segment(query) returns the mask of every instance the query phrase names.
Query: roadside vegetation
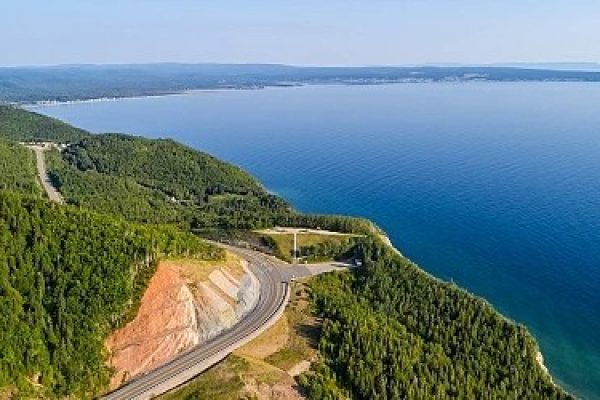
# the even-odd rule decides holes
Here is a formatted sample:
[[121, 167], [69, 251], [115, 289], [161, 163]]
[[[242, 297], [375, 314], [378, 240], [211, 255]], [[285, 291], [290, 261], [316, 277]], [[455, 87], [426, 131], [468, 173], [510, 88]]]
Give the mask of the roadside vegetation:
[[43, 394], [63, 396], [73, 394], [85, 398], [102, 391], [108, 382], [110, 372], [105, 364], [104, 340], [112, 330], [120, 326], [133, 317], [148, 280], [153, 274], [157, 260], [162, 256], [181, 256], [204, 259], [222, 258], [222, 251], [192, 236], [168, 227], [133, 225], [108, 216], [58, 205], [9, 192], [1, 191], [0, 196], [0, 326], [0, 386], [15, 385], [23, 395], [40, 390]]
[[[221, 400], [252, 399], [259, 398], [256, 393], [269, 391], [271, 386], [283, 380], [294, 381], [282, 371], [260, 361], [237, 355], [230, 356], [181, 388], [158, 397], [159, 400], [198, 400], [202, 399]], [[282, 399], [290, 397], [277, 397]]]
[[[289, 328], [289, 333], [283, 346], [275, 352], [264, 358], [269, 363], [285, 371], [293, 371], [303, 364], [310, 364], [318, 358], [317, 348], [321, 332], [321, 319], [316, 317], [312, 312], [311, 306], [310, 289], [306, 282], [311, 278], [306, 278], [295, 282], [294, 281], [290, 298], [285, 314], [286, 323]], [[291, 375], [298, 375], [294, 373]]]

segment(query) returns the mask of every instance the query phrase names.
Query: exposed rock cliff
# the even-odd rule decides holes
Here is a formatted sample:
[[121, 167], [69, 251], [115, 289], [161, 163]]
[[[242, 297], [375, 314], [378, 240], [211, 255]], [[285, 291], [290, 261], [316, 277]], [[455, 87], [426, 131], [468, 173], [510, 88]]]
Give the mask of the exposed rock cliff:
[[165, 363], [178, 354], [217, 335], [237, 322], [254, 307], [258, 299], [260, 290], [258, 281], [248, 269], [245, 261], [228, 253], [225, 263], [207, 263], [184, 260], [161, 261], [142, 299], [140, 308], [134, 320], [111, 335], [106, 343], [110, 356], [110, 364], [116, 371], [111, 383], [111, 388], [115, 388], [131, 377], [151, 370]]

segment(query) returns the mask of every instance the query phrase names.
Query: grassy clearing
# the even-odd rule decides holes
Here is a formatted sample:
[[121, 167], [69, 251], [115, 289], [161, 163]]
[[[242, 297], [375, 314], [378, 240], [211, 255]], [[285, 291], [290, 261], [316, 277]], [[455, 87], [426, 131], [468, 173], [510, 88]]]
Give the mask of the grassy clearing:
[[243, 200], [245, 196], [241, 195], [235, 194], [228, 193], [230, 194], [226, 194], [212, 195], [208, 197], [208, 202], [213, 205], [222, 204], [226, 203], [230, 201]]
[[269, 356], [264, 360], [271, 364], [288, 372], [294, 366], [304, 360], [313, 361], [316, 356], [316, 350], [320, 334], [321, 321], [310, 314], [310, 302], [308, 288], [304, 282], [298, 281], [295, 282], [290, 302], [286, 310], [285, 315], [290, 326], [290, 332], [286, 345], [278, 351]]
[[294, 383], [293, 379], [284, 372], [262, 361], [239, 355], [230, 355], [225, 360], [201, 375], [185, 386], [158, 397], [161, 400], [197, 400], [204, 399], [219, 400], [250, 399], [257, 398], [255, 388], [264, 385], [272, 386], [278, 384], [287, 384], [291, 387]]
[[[332, 247], [343, 247], [348, 244], [351, 240], [357, 237], [357, 235], [347, 234], [320, 234], [312, 232], [308, 233], [297, 233], [297, 248], [300, 249], [304, 247], [306, 248], [319, 245], [329, 245]], [[263, 237], [272, 242], [277, 257], [287, 262], [293, 262], [293, 255], [294, 235], [290, 233], [262, 233]], [[331, 261], [335, 257], [323, 256], [312, 261]]]
[[249, 361], [243, 358], [234, 356], [230, 356], [223, 361], [195, 379], [187, 385], [158, 397], [162, 400], [181, 400], [204, 399], [224, 400], [237, 399], [241, 397], [239, 396], [245, 385], [242, 376], [249, 368]]
[[0, 388], [0, 400], [9, 400], [17, 398], [18, 391], [17, 390], [14, 386], [8, 386], [10, 387], [6, 387]]
[[290, 301], [283, 317], [275, 324], [256, 339], [236, 351], [236, 354], [260, 359], [284, 371], [288, 371], [303, 360], [312, 361], [316, 354], [316, 349], [320, 333], [320, 321], [311, 315], [309, 311], [310, 302], [307, 286], [302, 282], [296, 282]]
[[236, 255], [228, 251], [225, 251], [225, 260], [209, 261], [178, 258], [171, 258], [165, 261], [178, 266], [187, 278], [195, 282], [200, 282], [207, 281], [210, 274], [218, 268], [223, 268], [236, 279], [240, 279], [245, 272], [243, 268], [243, 260]]
[[236, 354], [261, 359], [282, 370], [287, 371], [300, 362], [305, 360], [310, 361], [314, 359], [320, 334], [320, 321], [309, 313], [310, 302], [308, 288], [304, 282], [298, 280], [294, 285], [292, 294], [284, 315], [279, 321], [257, 338], [236, 351]]
[[283, 315], [275, 324], [254, 340], [238, 349], [236, 354], [262, 360], [284, 348], [287, 344], [290, 333], [290, 329], [287, 316]]

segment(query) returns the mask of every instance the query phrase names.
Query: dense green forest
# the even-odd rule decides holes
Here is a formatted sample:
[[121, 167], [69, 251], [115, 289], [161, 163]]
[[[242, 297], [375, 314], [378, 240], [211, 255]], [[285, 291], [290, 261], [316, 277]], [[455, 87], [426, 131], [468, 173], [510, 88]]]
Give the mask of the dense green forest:
[[134, 225], [106, 216], [2, 191], [0, 195], [0, 319], [0, 386], [15, 385], [24, 393], [40, 384], [51, 394], [61, 395], [74, 394], [86, 398], [105, 389], [110, 373], [105, 364], [104, 340], [111, 331], [131, 318], [148, 280], [154, 272], [155, 262], [159, 256], [172, 255], [210, 259], [223, 257], [220, 250], [192, 236], [168, 227]]
[[186, 213], [187, 208], [168, 200], [162, 192], [141, 185], [131, 178], [114, 176], [99, 173], [94, 170], [83, 171], [72, 167], [63, 160], [58, 150], [46, 152], [46, 161], [54, 183], [68, 203], [79, 206], [96, 210], [103, 213], [117, 215], [136, 222], [165, 223], [187, 222]]
[[107, 134], [94, 136], [73, 144], [58, 157], [56, 152], [49, 157], [49, 167], [52, 178], [68, 202], [119, 215], [131, 220], [145, 222], [182, 223], [188, 228], [199, 229], [211, 227], [247, 229], [271, 225], [276, 216], [290, 213], [289, 206], [279, 198], [266, 192], [256, 180], [240, 169], [170, 140], [152, 140], [131, 136]]
[[154, 140], [118, 134], [93, 135], [69, 147], [64, 153], [63, 158], [81, 170], [94, 170], [103, 174], [132, 178], [142, 185], [159, 190], [180, 202], [205, 203], [208, 196], [223, 194], [262, 194], [264, 191], [257, 181], [240, 169], [225, 163], [207, 154], [189, 148], [169, 139]]
[[89, 135], [89, 133], [58, 120], [45, 116], [27, 111], [17, 107], [0, 105], [0, 137], [17, 141], [26, 141], [45, 140], [63, 143], [77, 141]]
[[440, 399], [453, 398], [476, 399], [559, 399], [571, 398], [555, 386], [536, 361], [537, 345], [526, 329], [503, 318], [486, 302], [469, 294], [453, 285], [436, 280], [382, 243], [377, 237], [364, 240], [358, 247], [359, 253], [364, 260], [364, 266], [353, 273], [323, 275], [310, 282], [317, 312], [325, 318], [319, 348], [323, 360], [311, 372], [300, 379], [311, 399], [338, 398], [347, 392], [355, 399]]
[[0, 190], [9, 189], [22, 193], [37, 196], [41, 195], [41, 188], [37, 180], [37, 174], [35, 164], [35, 156], [33, 152], [21, 145], [0, 138]]

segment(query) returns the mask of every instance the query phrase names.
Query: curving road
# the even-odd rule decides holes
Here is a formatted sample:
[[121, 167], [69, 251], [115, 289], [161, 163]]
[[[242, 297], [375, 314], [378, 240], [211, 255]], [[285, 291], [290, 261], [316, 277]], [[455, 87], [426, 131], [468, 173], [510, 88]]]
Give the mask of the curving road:
[[[304, 266], [286, 264], [279, 260], [255, 251], [215, 243], [237, 254], [248, 261], [250, 269], [260, 283], [260, 294], [256, 305], [244, 318], [231, 328], [211, 339], [178, 356], [166, 364], [144, 375], [135, 378], [125, 385], [101, 398], [107, 400], [150, 399], [183, 384], [203, 372], [223, 359], [232, 352], [255, 338], [271, 326], [282, 316], [290, 296], [289, 281], [297, 277], [308, 276], [345, 267], [341, 264], [322, 264], [310, 269]], [[43, 187], [51, 201], [63, 203], [62, 195], [53, 187], [46, 170], [44, 153], [48, 148], [44, 146], [27, 146], [35, 152], [39, 177]]]
[[301, 276], [312, 275], [306, 267], [298, 266], [289, 266], [273, 258], [251, 250], [226, 247], [248, 261], [250, 270], [254, 273], [261, 286], [259, 298], [255, 307], [251, 312], [233, 327], [210, 340], [177, 357], [168, 363], [146, 374], [134, 379], [122, 387], [102, 398], [107, 400], [126, 399], [149, 399], [181, 385], [196, 376], [223, 359], [234, 350], [258, 336], [281, 317], [289, 298], [290, 291], [288, 283], [289, 279], [295, 276]]

